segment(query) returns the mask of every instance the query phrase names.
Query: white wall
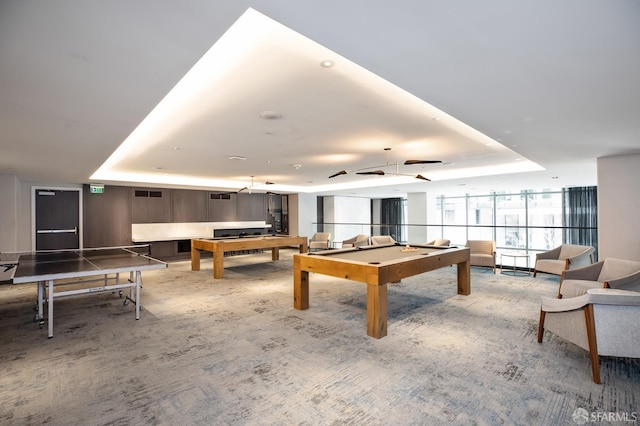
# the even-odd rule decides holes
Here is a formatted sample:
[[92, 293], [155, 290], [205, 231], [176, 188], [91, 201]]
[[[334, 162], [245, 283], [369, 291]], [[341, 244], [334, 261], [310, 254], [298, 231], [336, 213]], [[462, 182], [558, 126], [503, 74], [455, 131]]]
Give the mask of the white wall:
[[0, 251], [29, 251], [33, 250], [32, 238], [33, 232], [33, 212], [32, 208], [33, 192], [33, 188], [81, 188], [81, 185], [61, 184], [47, 184], [35, 182], [21, 182], [16, 176], [4, 174], [0, 176], [0, 198], [2, 201], [0, 204]]
[[18, 217], [19, 189], [19, 181], [14, 175], [0, 174], [0, 198], [2, 201], [0, 204], [0, 252], [5, 251], [18, 251]]
[[407, 213], [408, 229], [407, 242], [414, 244], [424, 243], [437, 237], [430, 238], [428, 235], [426, 226], [410, 226], [413, 225], [424, 225], [428, 223], [428, 218], [427, 214], [428, 208], [427, 193], [407, 193]]
[[640, 154], [597, 158], [598, 204], [598, 256], [600, 260], [611, 257], [640, 261], [640, 192], [639, 188], [640, 180]]
[[371, 214], [370, 199], [365, 197], [356, 197], [328, 196], [324, 197], [323, 208], [324, 219], [326, 223], [332, 223], [337, 224], [330, 229], [324, 231], [332, 233], [332, 241], [340, 242], [360, 234], [370, 235]]
[[317, 222], [317, 199], [316, 195], [308, 194], [288, 194], [289, 230], [289, 235], [298, 236], [306, 236], [310, 238], [316, 231], [316, 227], [313, 222]]

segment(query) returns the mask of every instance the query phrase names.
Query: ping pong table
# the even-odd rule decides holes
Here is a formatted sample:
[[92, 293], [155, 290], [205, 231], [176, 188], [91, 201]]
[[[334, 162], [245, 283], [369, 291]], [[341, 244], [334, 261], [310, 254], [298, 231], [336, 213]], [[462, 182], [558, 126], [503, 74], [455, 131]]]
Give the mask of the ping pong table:
[[[0, 253], [0, 282], [13, 284], [30, 283], [37, 283], [37, 303], [38, 313], [35, 318], [42, 326], [44, 322], [44, 304], [46, 299], [48, 303], [47, 311], [48, 317], [48, 338], [53, 337], [53, 322], [54, 300], [86, 294], [117, 292], [122, 296], [124, 290], [129, 289], [129, 295], [125, 296], [123, 303], [126, 305], [131, 300], [135, 305], [135, 317], [137, 321], [140, 315], [141, 272], [147, 270], [167, 268], [167, 263], [150, 257], [148, 245], [129, 246], [97, 248], [76, 250], [58, 250], [27, 252]], [[130, 273], [128, 279], [121, 281], [120, 274]]]

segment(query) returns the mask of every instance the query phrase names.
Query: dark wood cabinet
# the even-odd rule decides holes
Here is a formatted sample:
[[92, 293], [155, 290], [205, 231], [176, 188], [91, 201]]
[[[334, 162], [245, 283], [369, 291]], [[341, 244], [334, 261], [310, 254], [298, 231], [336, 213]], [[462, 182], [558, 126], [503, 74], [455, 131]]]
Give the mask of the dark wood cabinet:
[[131, 187], [105, 186], [104, 193], [98, 194], [91, 193], [88, 185], [83, 185], [83, 246], [88, 248], [93, 247], [123, 246], [132, 244], [131, 237], [132, 212], [131, 195]]
[[239, 193], [237, 196], [236, 210], [237, 209], [237, 220], [242, 221], [265, 221], [267, 217], [266, 194], [249, 194]]
[[156, 259], [165, 260], [173, 259], [176, 255], [175, 250], [175, 241], [159, 241], [155, 242], [150, 242], [150, 255]]
[[[266, 194], [237, 193], [232, 194], [202, 190], [148, 188], [106, 185], [103, 193], [91, 193], [89, 185], [83, 185], [83, 247], [127, 246], [132, 244], [132, 224], [164, 223], [266, 221], [275, 227], [268, 232], [281, 231], [281, 218], [282, 206], [278, 195], [278, 203], [274, 204], [272, 197]], [[190, 252], [190, 240], [182, 241], [150, 241], [153, 254], [160, 258], [187, 256]]]
[[208, 194], [206, 191], [190, 190], [174, 189], [171, 196], [172, 214], [172, 222], [176, 222], [180, 223], [185, 222], [206, 222], [208, 218], [207, 208], [208, 204], [207, 199]]
[[167, 223], [172, 222], [171, 201], [171, 190], [158, 188], [131, 188], [132, 210], [132, 223]]
[[215, 222], [237, 221], [237, 194], [221, 193], [212, 192], [209, 193], [208, 206], [208, 221]]

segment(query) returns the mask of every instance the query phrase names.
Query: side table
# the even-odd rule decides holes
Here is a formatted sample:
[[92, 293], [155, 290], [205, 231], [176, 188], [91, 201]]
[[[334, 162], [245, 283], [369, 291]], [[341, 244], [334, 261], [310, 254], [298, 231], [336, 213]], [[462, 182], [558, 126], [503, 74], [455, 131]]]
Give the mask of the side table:
[[[507, 274], [515, 276], [530, 276], [530, 265], [529, 267], [530, 258], [528, 254], [519, 254], [514, 253], [510, 254], [501, 254], [501, 274]], [[518, 258], [522, 258], [526, 259], [526, 271], [517, 269], [517, 264]], [[512, 258], [512, 265], [513, 265], [512, 269], [505, 269], [504, 258], [508, 257]]]

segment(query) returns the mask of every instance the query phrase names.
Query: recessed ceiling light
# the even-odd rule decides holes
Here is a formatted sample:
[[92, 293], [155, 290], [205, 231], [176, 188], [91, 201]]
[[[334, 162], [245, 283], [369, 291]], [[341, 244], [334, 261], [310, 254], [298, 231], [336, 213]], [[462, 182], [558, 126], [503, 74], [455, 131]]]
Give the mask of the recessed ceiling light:
[[443, 119], [439, 116], [437, 116], [432, 119], [435, 121], [439, 121]]
[[321, 66], [324, 68], [331, 68], [334, 64], [334, 62], [330, 60], [326, 60], [321, 62]]
[[233, 155], [228, 157], [229, 160], [244, 161], [247, 159], [246, 157], [242, 156]]
[[261, 118], [270, 120], [277, 119], [281, 118], [281, 114], [279, 112], [270, 110], [267, 110], [260, 112], [259, 115]]
[[179, 151], [180, 149], [180, 147], [172, 147], [171, 149], [175, 151]]
[[291, 166], [293, 167], [293, 168], [297, 170], [298, 170], [303, 166], [299, 164], [295, 164]]

